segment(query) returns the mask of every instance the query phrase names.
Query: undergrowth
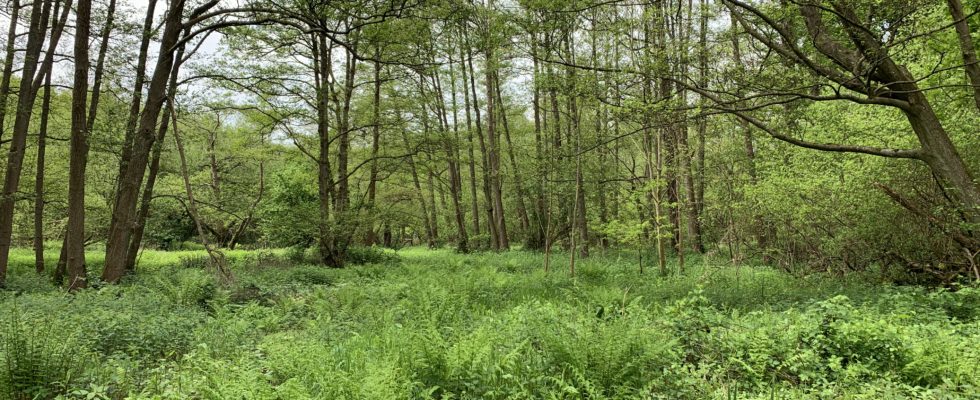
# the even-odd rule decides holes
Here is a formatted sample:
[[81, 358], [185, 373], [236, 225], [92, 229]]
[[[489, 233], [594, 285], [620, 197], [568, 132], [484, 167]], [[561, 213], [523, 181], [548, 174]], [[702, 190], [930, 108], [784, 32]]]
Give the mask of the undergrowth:
[[1, 294], [0, 385], [6, 398], [301, 399], [934, 399], [970, 398], [980, 391], [980, 302], [980, 290], [968, 287], [946, 290], [891, 286], [870, 275], [794, 277], [768, 268], [712, 265], [710, 260], [689, 260], [687, 271], [662, 277], [648, 270], [641, 274], [633, 256], [610, 252], [579, 261], [575, 278], [570, 276], [562, 254], [553, 256], [550, 273], [543, 272], [541, 254], [527, 252], [456, 254], [449, 251], [412, 248], [393, 253], [368, 254], [366, 264], [337, 270], [304, 264], [307, 259], [284, 252], [243, 252], [234, 258], [237, 280], [232, 287], [217, 285], [212, 276], [192, 262], [193, 253], [149, 256], [170, 261], [146, 268], [127, 283], [66, 295], [15, 270], [22, 284]]

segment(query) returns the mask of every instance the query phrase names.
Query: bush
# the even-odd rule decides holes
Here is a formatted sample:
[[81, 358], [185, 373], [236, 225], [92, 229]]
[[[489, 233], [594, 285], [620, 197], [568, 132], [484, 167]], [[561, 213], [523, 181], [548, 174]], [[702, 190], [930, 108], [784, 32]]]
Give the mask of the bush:
[[348, 249], [347, 260], [348, 263], [353, 265], [376, 264], [386, 264], [395, 263], [401, 260], [396, 253], [376, 247], [353, 246]]
[[3, 370], [0, 375], [0, 398], [13, 400], [26, 399], [49, 399], [65, 393], [77, 382], [82, 367], [79, 349], [73, 339], [73, 332], [52, 332], [43, 330], [33, 321], [29, 324], [22, 321], [19, 311], [15, 309], [9, 312], [0, 335], [0, 366]]

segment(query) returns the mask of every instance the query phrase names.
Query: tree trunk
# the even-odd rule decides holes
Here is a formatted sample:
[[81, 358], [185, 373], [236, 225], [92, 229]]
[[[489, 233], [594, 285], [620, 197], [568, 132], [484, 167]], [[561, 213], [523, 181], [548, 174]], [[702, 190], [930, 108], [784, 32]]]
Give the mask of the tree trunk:
[[[153, 23], [155, 8], [157, 0], [149, 0], [142, 30], [141, 44], [137, 58], [137, 64], [134, 74], [134, 85], [132, 91], [129, 111], [120, 156], [119, 168], [116, 178], [116, 190], [118, 190], [119, 181], [127, 169], [133, 154], [133, 139], [139, 121], [146, 71], [149, 45], [154, 33]], [[167, 124], [166, 118], [160, 124]]]
[[189, 178], [189, 175], [185, 153], [178, 130], [174, 99], [170, 97], [167, 102], [172, 122], [173, 136], [176, 149], [177, 149], [180, 163], [180, 170], [184, 188], [188, 199], [187, 210], [193, 221], [200, 239], [211, 261], [211, 266], [215, 269], [219, 279], [224, 283], [231, 282], [234, 278], [231, 271], [227, 265], [227, 261], [222, 252], [211, 245], [201, 223], [199, 214], [197, 210], [195, 200]]
[[535, 158], [536, 164], [535, 203], [534, 224], [525, 246], [530, 249], [544, 249], [546, 229], [544, 220], [547, 209], [545, 194], [545, 189], [547, 182], [547, 168], [545, 167], [543, 130], [545, 130], [540, 97], [540, 87], [539, 78], [540, 70], [537, 51], [536, 38], [532, 38], [533, 85], [534, 85], [532, 101], [535, 139]]
[[[426, 237], [429, 247], [435, 247], [435, 238], [433, 234], [433, 229], [431, 225], [429, 211], [421, 185], [418, 172], [414, 160], [414, 156], [410, 154], [407, 158], [407, 162], [409, 166], [416, 194], [422, 213], [422, 218], [424, 223], [424, 227], [426, 231]], [[408, 139], [406, 132], [402, 130], [401, 135], [406, 149], [410, 149], [411, 145]]]
[[[373, 124], [372, 131], [371, 156], [371, 161], [367, 194], [367, 200], [368, 208], [372, 213], [376, 212], [375, 207], [375, 203], [377, 188], [378, 174], [379, 172], [377, 158], [379, 153], [380, 139], [381, 115], [381, 91], [382, 87], [381, 74], [382, 66], [380, 61], [375, 61], [374, 66], [374, 85], [372, 108], [372, 120]], [[378, 240], [375, 228], [372, 223], [367, 232], [366, 244], [370, 246], [376, 244]], [[380, 60], [380, 47], [375, 50], [375, 59]]]
[[[452, 103], [453, 118], [452, 129], [452, 136], [449, 135], [448, 111], [445, 105], [441, 82], [438, 70], [433, 73], [433, 81], [436, 92], [437, 106], [440, 113], [441, 135], [445, 153], [446, 152], [449, 176], [449, 187], [457, 233], [457, 251], [463, 253], [469, 252], [465, 218], [465, 212], [462, 205], [462, 191], [461, 170], [459, 166], [459, 152], [457, 147], [459, 139], [457, 108], [455, 93], [455, 79], [451, 73]], [[452, 72], [452, 59], [450, 54], [449, 59], [449, 68]]]
[[496, 250], [500, 249], [493, 208], [493, 202], [491, 193], [489, 160], [486, 142], [483, 133], [480, 107], [476, 89], [476, 71], [473, 66], [473, 56], [469, 44], [468, 36], [464, 29], [464, 42], [466, 45], [466, 58], [470, 73], [469, 80], [470, 91], [472, 100], [472, 108], [474, 112], [475, 118], [476, 135], [479, 142], [481, 153], [481, 160], [483, 169], [482, 186], [485, 201], [488, 203], [486, 210], [487, 224], [490, 237], [490, 245], [492, 249]]
[[71, 129], [68, 198], [67, 251], [68, 260], [67, 267], [69, 283], [68, 290], [73, 291], [87, 287], [85, 256], [85, 184], [88, 149], [89, 129], [87, 117], [88, 80], [89, 64], [89, 44], [91, 13], [91, 0], [79, 0], [76, 9], [76, 26], [74, 52], [75, 62], [71, 112]]
[[133, 138], [132, 149], [132, 156], [120, 177], [115, 199], [106, 246], [105, 264], [102, 275], [103, 282], [116, 283], [126, 272], [126, 261], [135, 220], [138, 194], [149, 160], [149, 156], [157, 131], [157, 122], [162, 108], [166, 100], [168, 83], [175, 60], [174, 51], [182, 29], [182, 18], [185, 1], [172, 2], [168, 11], [160, 46], [160, 50], [147, 94], [147, 100], [139, 119], [139, 126]]
[[35, 256], [35, 271], [40, 274], [44, 272], [45, 267], [44, 256], [44, 236], [43, 223], [45, 199], [44, 179], [45, 171], [45, 163], [47, 134], [50, 111], [51, 87], [51, 74], [46, 74], [42, 98], [40, 125], [38, 136], [35, 183], [34, 191], [35, 195], [34, 204], [34, 232], [33, 245]]
[[486, 45], [485, 57], [486, 59], [485, 74], [487, 135], [488, 148], [487, 155], [489, 169], [490, 197], [492, 204], [493, 225], [496, 236], [496, 250], [509, 250], [509, 243], [504, 212], [502, 188], [500, 173], [499, 152], [499, 141], [496, 130], [496, 117], [493, 75], [496, 67], [494, 57], [490, 45]]
[[318, 243], [320, 260], [321, 264], [333, 267], [340, 267], [343, 261], [336, 259], [333, 249], [334, 242], [333, 238], [334, 234], [330, 219], [330, 199], [334, 197], [334, 184], [330, 164], [329, 107], [330, 89], [332, 84], [329, 80], [332, 61], [331, 48], [327, 46], [326, 40], [321, 33], [313, 36], [315, 85], [317, 93], [318, 155], [317, 154], [319, 215], [318, 226], [319, 232]]
[[980, 110], [980, 60], [978, 60], [977, 51], [973, 42], [968, 21], [963, 9], [963, 6], [960, 0], [947, 0], [947, 4], [951, 15], [954, 21], [955, 29], [957, 33], [965, 69], [969, 81], [972, 86], [975, 103], [979, 112]]
[[526, 193], [523, 184], [523, 178], [517, 163], [514, 146], [511, 137], [509, 124], [507, 118], [507, 110], [502, 97], [499, 78], [499, 74], [495, 70], [494, 75], [494, 81], [495, 93], [499, 106], [505, 141], [508, 147], [508, 153], [509, 159], [513, 172], [514, 186], [516, 190], [516, 202], [518, 217], [525, 235], [529, 233], [530, 221], [525, 203]]
[[[462, 84], [462, 89], [464, 96], [464, 109], [465, 113], [468, 145], [468, 161], [470, 184], [471, 211], [474, 234], [479, 235], [481, 231], [480, 224], [480, 218], [479, 199], [477, 193], [477, 185], [475, 161], [475, 147], [470, 105], [469, 82], [466, 65], [468, 59], [462, 47], [469, 44], [465, 42], [460, 42], [460, 65]], [[477, 122], [478, 128], [479, 130], [479, 122]]]
[[5, 128], [4, 122], [7, 110], [8, 97], [10, 93], [10, 86], [13, 73], [13, 66], [15, 58], [15, 51], [17, 32], [17, 25], [19, 21], [19, 14], [21, 6], [19, 0], [12, 0], [12, 8], [10, 17], [2, 77], [0, 77], [0, 139], [2, 139]]
[[[167, 106], [163, 113], [152, 147], [148, 171], [135, 221], [131, 234], [131, 238], [128, 244], [126, 258], [126, 270], [131, 272], [135, 270], [145, 228], [153, 198], [155, 183], [159, 174], [162, 151], [166, 134], [170, 123], [172, 107]], [[176, 62], [169, 78], [167, 100], [175, 97], [178, 84], [179, 71], [182, 64], [185, 46], [181, 45], [177, 50], [175, 57]]]
[[20, 181], [28, 133], [37, 93], [53, 62], [54, 53], [70, 8], [70, 4], [66, 4], [62, 19], [52, 31], [49, 48], [39, 69], [39, 62], [52, 0], [39, 1], [32, 6], [31, 17], [31, 24], [22, 68], [16, 115], [8, 155], [3, 188], [0, 194], [0, 287], [5, 285], [13, 227], [14, 210]]

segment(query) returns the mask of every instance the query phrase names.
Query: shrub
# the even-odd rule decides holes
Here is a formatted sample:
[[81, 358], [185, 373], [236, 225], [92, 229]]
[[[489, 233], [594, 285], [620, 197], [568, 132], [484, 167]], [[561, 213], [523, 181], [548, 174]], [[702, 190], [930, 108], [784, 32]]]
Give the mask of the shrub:
[[373, 264], [388, 264], [400, 261], [400, 259], [395, 253], [376, 247], [354, 246], [348, 249], [347, 262], [354, 265]]
[[80, 354], [72, 332], [52, 332], [39, 329], [41, 325], [34, 323], [23, 323], [19, 311], [15, 309], [9, 312], [0, 335], [0, 369], [0, 397], [11, 400], [28, 399], [49, 399], [65, 393], [79, 379], [79, 373], [82, 369]]

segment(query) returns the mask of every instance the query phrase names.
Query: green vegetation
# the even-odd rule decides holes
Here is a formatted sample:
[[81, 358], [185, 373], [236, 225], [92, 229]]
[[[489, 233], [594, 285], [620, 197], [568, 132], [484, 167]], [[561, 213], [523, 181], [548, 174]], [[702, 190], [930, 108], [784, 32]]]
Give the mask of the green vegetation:
[[109, 399], [923, 399], [980, 398], [980, 56], [980, 0], [0, 0], [0, 265], [0, 400]]
[[763, 267], [732, 268], [709, 259], [696, 260], [686, 273], [663, 277], [638, 270], [635, 254], [610, 252], [579, 262], [576, 278], [568, 276], [564, 254], [553, 254], [551, 273], [542, 271], [543, 255], [521, 251], [459, 255], [449, 251], [412, 248], [384, 255], [385, 262], [334, 269], [290, 263], [285, 252], [239, 252], [232, 262], [238, 281], [230, 287], [219, 286], [211, 274], [182, 261], [205, 256], [205, 252], [145, 252], [146, 270], [123, 283], [68, 295], [33, 276], [30, 261], [11, 269], [10, 289], [1, 295], [0, 386], [6, 399], [39, 398], [274, 399], [517, 399], [530, 398], [583, 399], [657, 398], [672, 399], [935, 399], [970, 398], [980, 387], [980, 291], [968, 287], [955, 291], [890, 286], [872, 272], [839, 277], [816, 275], [800, 278]]

